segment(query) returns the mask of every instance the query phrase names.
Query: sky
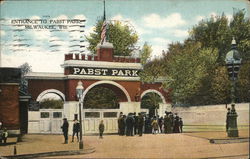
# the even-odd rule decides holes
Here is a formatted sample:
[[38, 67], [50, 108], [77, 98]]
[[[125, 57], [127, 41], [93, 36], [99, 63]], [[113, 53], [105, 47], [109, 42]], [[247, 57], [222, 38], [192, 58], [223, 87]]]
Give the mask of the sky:
[[[38, 1], [40, 0], [18, 1], [10, 0], [1, 2], [0, 20], [1, 24], [0, 32], [1, 56], [1, 67], [17, 67], [26, 62], [32, 66], [32, 72], [63, 72], [62, 66], [64, 58], [64, 54], [71, 53], [89, 53], [86, 47], [79, 48], [79, 45], [84, 46], [89, 46], [85, 39], [93, 30], [96, 23], [103, 15], [103, 0], [73, 0], [69, 1], [63, 0], [49, 0]], [[139, 36], [137, 45], [140, 49], [146, 41], [153, 48], [152, 58], [157, 58], [162, 56], [162, 50], [167, 50], [170, 43], [179, 41], [182, 42], [188, 37], [190, 29], [200, 21], [208, 19], [213, 16], [225, 14], [230, 21], [234, 12], [238, 9], [245, 9], [249, 18], [249, 2], [246, 0], [118, 0], [106, 0], [106, 19], [110, 21], [118, 20], [134, 29]], [[47, 20], [46, 22], [42, 21], [38, 21], [37, 24], [27, 24], [33, 28], [27, 28], [16, 21], [24, 19], [35, 20]], [[32, 27], [35, 25], [54, 25], [54, 28], [39, 29]], [[85, 22], [74, 23], [73, 19], [86, 20]], [[64, 25], [67, 27], [62, 29], [57, 25]], [[64, 21], [55, 21], [57, 20], [66, 20]]]

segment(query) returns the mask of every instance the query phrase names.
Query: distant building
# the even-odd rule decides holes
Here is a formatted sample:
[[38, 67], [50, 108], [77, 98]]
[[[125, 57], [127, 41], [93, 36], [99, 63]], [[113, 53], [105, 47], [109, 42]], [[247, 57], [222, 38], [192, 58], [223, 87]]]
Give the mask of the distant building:
[[21, 69], [17, 68], [13, 68], [1, 67], [0, 70], [0, 120], [2, 123], [2, 127], [6, 127], [10, 133], [17, 134], [23, 133], [27, 133], [28, 123], [28, 104], [30, 97], [29, 95], [20, 89], [21, 73]]

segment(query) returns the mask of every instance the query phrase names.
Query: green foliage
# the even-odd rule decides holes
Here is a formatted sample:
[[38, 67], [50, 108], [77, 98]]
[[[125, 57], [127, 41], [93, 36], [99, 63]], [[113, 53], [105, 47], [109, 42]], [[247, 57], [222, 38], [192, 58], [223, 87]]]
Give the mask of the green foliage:
[[234, 36], [236, 40], [239, 53], [240, 52], [243, 59], [243, 63], [240, 69], [239, 78], [236, 84], [236, 97], [238, 102], [250, 102], [250, 63], [249, 65], [250, 57], [250, 23], [249, 19], [245, 17], [245, 10], [238, 10], [233, 16], [233, 18], [230, 22], [223, 13], [222, 16], [212, 17], [209, 19], [201, 21], [190, 30], [190, 34], [183, 44], [178, 42], [170, 44], [168, 51], [160, 60], [156, 59], [146, 64], [144, 68], [144, 76], [150, 76], [146, 79], [154, 80], [162, 75], [165, 80], [162, 86], [166, 89], [171, 90], [171, 96], [172, 102], [178, 105], [194, 105], [221, 104], [230, 103], [230, 92], [231, 86], [224, 60], [227, 53], [231, 48], [231, 41]]
[[[138, 40], [138, 36], [129, 26], [118, 21], [117, 21], [113, 23], [108, 23], [108, 27], [107, 32], [108, 41], [113, 44], [114, 48], [114, 55], [125, 56], [129, 56], [133, 50], [134, 47]], [[99, 42], [100, 44], [101, 38], [101, 30], [103, 22], [103, 20], [98, 20], [95, 26], [94, 33], [91, 33], [89, 37], [88, 35], [86, 38], [89, 43], [89, 45], [88, 50], [89, 50], [94, 54], [96, 54], [96, 47]]]
[[149, 60], [149, 59], [151, 56], [153, 49], [152, 51], [152, 46], [148, 45], [147, 42], [145, 42], [140, 53], [141, 64], [144, 66]]
[[141, 106], [142, 108], [153, 109], [159, 108], [159, 103], [162, 103], [162, 100], [159, 95], [153, 92], [145, 94], [141, 100]]
[[27, 86], [28, 84], [26, 79], [24, 79], [24, 75], [25, 75], [33, 70], [30, 68], [33, 66], [30, 66], [27, 62], [23, 64], [18, 67], [19, 68], [21, 69], [21, 85], [23, 85]]
[[238, 86], [236, 90], [237, 90], [237, 94], [236, 96], [240, 99], [237, 99], [241, 102], [249, 102], [250, 100], [250, 60], [248, 61], [247, 61], [241, 65], [240, 71], [238, 77], [239, 75], [239, 81], [238, 79], [237, 86]]
[[231, 86], [230, 81], [228, 77], [228, 75], [227, 68], [224, 66], [220, 66], [216, 68], [212, 76], [211, 81], [211, 89], [210, 87], [211, 96], [210, 101], [211, 99], [212, 103], [218, 104], [225, 103], [230, 103], [230, 94]]
[[171, 52], [176, 55], [171, 57], [166, 65], [167, 69], [167, 75], [166, 80], [164, 83], [164, 88], [173, 88], [171, 95], [174, 103], [180, 102], [189, 104], [192, 100], [192, 97], [196, 96], [201, 89], [203, 81], [207, 79], [209, 75], [209, 69], [213, 67], [216, 61], [216, 56], [217, 58], [218, 51], [207, 48], [202, 48], [200, 43], [187, 42], [182, 48], [177, 49], [178, 53]]
[[89, 91], [85, 97], [84, 102], [84, 108], [90, 108], [95, 109], [93, 108], [100, 109], [113, 109], [118, 108], [118, 100], [116, 94], [111, 90], [107, 88], [103, 87], [94, 87]]
[[40, 109], [63, 109], [63, 102], [62, 100], [58, 100], [47, 98], [43, 100], [38, 104], [40, 105]]
[[222, 16], [212, 17], [208, 20], [202, 20], [198, 25], [194, 26], [192, 30], [190, 32], [190, 39], [201, 43], [203, 48], [204, 47], [216, 48], [219, 50], [218, 63], [219, 61], [222, 65], [223, 64], [225, 57], [226, 53], [231, 49], [231, 45], [232, 37], [235, 37], [237, 43], [238, 49], [242, 54], [243, 59], [250, 59], [250, 22], [248, 18], [245, 18], [245, 12], [244, 10], [240, 10], [234, 14], [231, 22], [229, 22], [227, 18], [223, 13]]
[[158, 78], [159, 70], [161, 69], [155, 68], [160, 65], [158, 65], [156, 60], [154, 61], [149, 61], [150, 56], [151, 58], [152, 51], [153, 51], [151, 46], [146, 43], [144, 43], [143, 47], [140, 53], [140, 57], [142, 66], [143, 66], [143, 70], [139, 73], [140, 78], [142, 82], [154, 82], [155, 79]]

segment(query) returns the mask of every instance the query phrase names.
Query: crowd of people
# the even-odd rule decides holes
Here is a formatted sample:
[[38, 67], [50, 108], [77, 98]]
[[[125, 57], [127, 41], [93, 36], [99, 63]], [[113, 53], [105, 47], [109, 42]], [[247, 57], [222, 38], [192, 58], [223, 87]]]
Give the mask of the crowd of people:
[[176, 114], [178, 113], [173, 114], [172, 112], [165, 112], [165, 113], [164, 117], [154, 116], [150, 117], [149, 114], [138, 113], [138, 115], [135, 113], [128, 113], [127, 117], [126, 115], [125, 115], [121, 112], [118, 119], [118, 134], [122, 136], [123, 135], [130, 136], [137, 135], [142, 136], [143, 133], [149, 134], [150, 133], [154, 134], [161, 133], [179, 133], [183, 132], [183, 123], [182, 118], [181, 118]]
[[[178, 113], [173, 114], [172, 112], [165, 112], [165, 117], [153, 116], [151, 118], [149, 114], [138, 113], [138, 115], [135, 113], [130, 113], [129, 112], [127, 116], [121, 112], [118, 119], [118, 134], [122, 136], [124, 135], [128, 136], [132, 136], [137, 135], [142, 136], [144, 132], [145, 133], [147, 134], [151, 133], [155, 134], [160, 133], [180, 133], [182, 132], [183, 122], [181, 118], [176, 114]], [[73, 125], [73, 129], [72, 138], [71, 142], [74, 142], [74, 137], [76, 136], [77, 138], [78, 143], [79, 141], [79, 137], [80, 125], [79, 121], [75, 119]], [[64, 144], [68, 144], [68, 130], [69, 124], [66, 117], [63, 120], [63, 124], [61, 127], [64, 137], [65, 141]], [[102, 140], [105, 127], [102, 119], [99, 124], [99, 136]]]

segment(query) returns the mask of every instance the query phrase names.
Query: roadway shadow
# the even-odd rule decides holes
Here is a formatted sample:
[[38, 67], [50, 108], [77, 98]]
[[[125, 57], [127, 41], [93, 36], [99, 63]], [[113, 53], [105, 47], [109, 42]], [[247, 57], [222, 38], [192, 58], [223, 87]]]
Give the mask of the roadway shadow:
[[8, 142], [6, 143], [0, 143], [0, 146], [4, 146], [15, 145], [17, 143], [15, 142]]

